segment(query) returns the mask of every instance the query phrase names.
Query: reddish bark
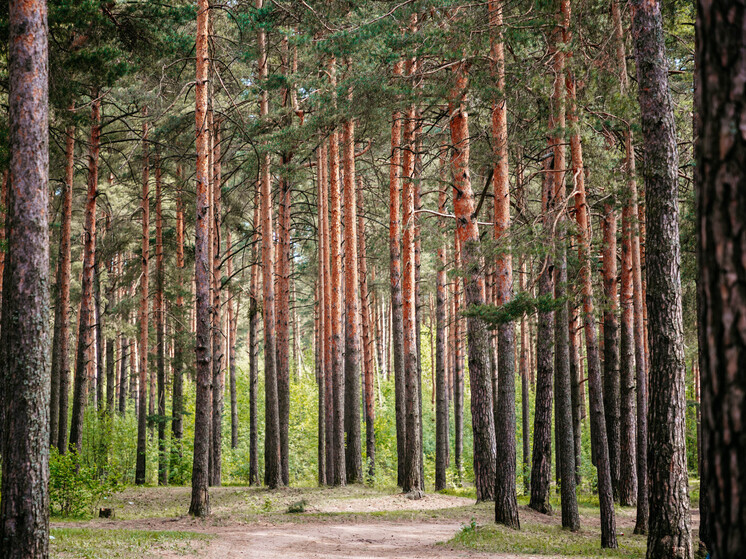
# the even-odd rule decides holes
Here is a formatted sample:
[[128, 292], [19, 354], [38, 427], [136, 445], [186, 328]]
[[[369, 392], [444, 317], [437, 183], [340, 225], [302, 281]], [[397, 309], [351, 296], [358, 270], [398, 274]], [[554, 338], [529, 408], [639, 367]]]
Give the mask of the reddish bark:
[[156, 151], [154, 164], [155, 172], [155, 181], [156, 243], [155, 253], [156, 259], [156, 288], [153, 302], [156, 327], [157, 392], [158, 434], [158, 485], [166, 485], [168, 481], [168, 462], [166, 436], [166, 422], [165, 349], [165, 300], [164, 296], [165, 278], [163, 247], [162, 181], [160, 158]]
[[[451, 159], [454, 180], [453, 197], [454, 212], [457, 222], [456, 232], [462, 247], [461, 261], [464, 268], [464, 278], [465, 304], [467, 308], [485, 303], [485, 281], [481, 266], [478, 228], [475, 216], [475, 202], [471, 182], [469, 166], [469, 142], [468, 113], [466, 107], [467, 76], [462, 62], [455, 67], [456, 84], [449, 103], [451, 140], [454, 147]], [[496, 458], [492, 386], [489, 368], [489, 346], [487, 333], [484, 323], [476, 317], [469, 317], [467, 321], [472, 422], [473, 430], [475, 484], [477, 489], [477, 501], [494, 499]]]
[[353, 120], [349, 120], [343, 125], [344, 209], [344, 230], [345, 334], [344, 369], [345, 375], [345, 431], [346, 451], [345, 455], [347, 482], [358, 483], [363, 482], [360, 413], [360, 353], [358, 323], [360, 316], [358, 297], [358, 285], [357, 206], [355, 167], [355, 125]]
[[196, 327], [195, 345], [196, 355], [196, 386], [195, 425], [191, 499], [189, 514], [200, 517], [208, 516], [210, 512], [208, 487], [209, 451], [209, 424], [211, 420], [211, 386], [209, 320], [210, 294], [208, 250], [209, 238], [209, 130], [207, 126], [208, 84], [209, 57], [208, 48], [209, 0], [199, 0], [197, 14], [195, 119], [196, 123], [196, 206], [195, 241], [195, 305]]

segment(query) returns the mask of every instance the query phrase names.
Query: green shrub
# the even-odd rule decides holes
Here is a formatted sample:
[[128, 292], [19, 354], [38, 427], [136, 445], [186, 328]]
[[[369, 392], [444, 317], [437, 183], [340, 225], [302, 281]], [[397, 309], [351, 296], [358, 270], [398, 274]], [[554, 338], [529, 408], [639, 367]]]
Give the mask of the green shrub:
[[82, 465], [76, 453], [70, 452], [62, 455], [53, 447], [50, 454], [50, 480], [49, 484], [50, 506], [52, 513], [67, 517], [77, 517], [93, 514], [99, 503], [124, 487], [119, 476], [112, 472], [106, 472], [99, 474], [96, 467]]

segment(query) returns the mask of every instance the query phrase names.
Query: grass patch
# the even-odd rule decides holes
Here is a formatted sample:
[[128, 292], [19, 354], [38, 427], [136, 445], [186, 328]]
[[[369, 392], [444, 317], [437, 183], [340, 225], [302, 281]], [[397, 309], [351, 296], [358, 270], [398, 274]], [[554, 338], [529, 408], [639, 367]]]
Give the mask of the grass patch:
[[195, 556], [203, 549], [211, 536], [194, 532], [176, 531], [159, 531], [82, 528], [52, 528], [50, 541], [51, 556], [57, 558], [96, 559], [132, 559], [152, 556], [165, 551], [173, 552], [185, 556]]
[[646, 556], [646, 536], [618, 536], [619, 548], [614, 550], [601, 549], [599, 530], [586, 528], [574, 533], [564, 530], [559, 526], [523, 522], [521, 530], [512, 530], [502, 526], [494, 525], [478, 526], [473, 521], [461, 530], [448, 544], [457, 547], [492, 553], [512, 553], [518, 555], [556, 555], [572, 557], [605, 558], [640, 558]]

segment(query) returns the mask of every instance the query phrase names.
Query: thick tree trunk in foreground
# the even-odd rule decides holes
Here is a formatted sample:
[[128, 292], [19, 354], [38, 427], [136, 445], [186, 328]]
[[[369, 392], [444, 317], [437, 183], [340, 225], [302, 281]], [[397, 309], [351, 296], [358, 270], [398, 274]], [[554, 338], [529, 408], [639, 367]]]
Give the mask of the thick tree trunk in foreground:
[[78, 318], [78, 332], [71, 426], [69, 444], [72, 450], [80, 454], [82, 450], [83, 425], [87, 396], [86, 360], [89, 347], [93, 340], [93, 331], [90, 325], [93, 308], [93, 279], [95, 260], [96, 217], [96, 198], [98, 194], [98, 164], [100, 144], [100, 101], [94, 100], [92, 104], [91, 125], [91, 136], [89, 146], [88, 185], [86, 201], [83, 258], [83, 267], [81, 283], [81, 303]]
[[[66, 165], [65, 180], [62, 187], [62, 199], [60, 237], [56, 283], [56, 297], [52, 360], [50, 404], [50, 444], [57, 447], [60, 453], [67, 452], [67, 428], [68, 400], [70, 369], [69, 364], [69, 321], [68, 312], [70, 301], [72, 194], [74, 173], [74, 164], [75, 126], [69, 126], [66, 133]], [[7, 195], [1, 196], [3, 205], [7, 208]], [[8, 173], [6, 173], [3, 180], [7, 190]], [[2, 232], [4, 233], [6, 227], [3, 223]]]
[[[491, 63], [499, 94], [504, 98], [493, 101], [492, 112], [492, 133], [494, 145], [495, 167], [493, 176], [495, 239], [498, 246], [495, 267], [495, 305], [500, 306], [507, 304], [513, 297], [513, 279], [512, 258], [508, 239], [511, 223], [508, 154], [507, 106], [505, 98], [505, 64], [502, 34], [503, 18], [503, 3], [498, 0], [491, 0], [488, 5], [491, 48]], [[497, 338], [497, 389], [494, 394], [495, 415], [496, 453], [501, 458], [496, 468], [495, 495], [495, 522], [514, 528], [520, 528], [516, 487], [515, 346], [515, 327], [513, 322], [498, 325]]]
[[[290, 387], [289, 334], [290, 300], [289, 291], [290, 257], [290, 218], [291, 204], [289, 179], [283, 175], [279, 182], [279, 199], [277, 225], [279, 242], [277, 244], [276, 269], [276, 282], [277, 356], [278, 404], [280, 422], [280, 434], [281, 464], [283, 484], [289, 485], [289, 456]], [[287, 155], [283, 154], [282, 163], [287, 164]]]
[[12, 1], [9, 10], [10, 33], [9, 54], [10, 92], [8, 98], [10, 118], [10, 175], [11, 193], [7, 210], [9, 232], [3, 282], [2, 329], [0, 372], [4, 397], [1, 403], [4, 413], [1, 448], [3, 460], [0, 518], [0, 556], [4, 559], [43, 559], [48, 556], [49, 532], [48, 462], [49, 458], [49, 382], [48, 376], [49, 323], [48, 316], [49, 292], [48, 174], [48, 94], [46, 5], [44, 1]]
[[730, 123], [745, 121], [740, 82], [745, 68], [743, 28], [746, 23], [746, 11], [742, 2], [698, 2], [699, 72], [699, 90], [696, 100], [700, 122], [697, 155], [697, 173], [700, 346], [701, 356], [703, 483], [706, 488], [707, 543], [713, 559], [746, 556], [746, 492], [744, 442], [744, 428], [740, 419], [745, 408], [746, 380], [744, 365], [746, 361], [746, 264], [743, 259], [746, 249], [746, 183], [743, 176], [746, 163], [746, 147], [743, 136]]
[[650, 378], [648, 470], [650, 487], [650, 511], [647, 558], [689, 559], [692, 555], [685, 434], [685, 373], [680, 272], [680, 254], [678, 218], [678, 152], [672, 101], [668, 85], [668, 69], [665, 49], [660, 2], [633, 0], [632, 5], [633, 21], [632, 25], [639, 87], [638, 91], [644, 147], [644, 175], [645, 179], [647, 240], [646, 259], [648, 325], [650, 344]]
[[[475, 204], [469, 169], [469, 139], [468, 116], [466, 105], [466, 90], [467, 80], [465, 69], [459, 64], [455, 71], [456, 84], [449, 104], [451, 139], [454, 148], [451, 160], [454, 179], [454, 211], [457, 221], [456, 233], [462, 245], [461, 261], [464, 267], [465, 307], [485, 304], [485, 287], [479, 244], [478, 226], [474, 216]], [[486, 326], [479, 318], [469, 317], [467, 321], [469, 375], [471, 384], [471, 406], [473, 433], [475, 483], [478, 501], [494, 499], [496, 456], [492, 387], [489, 366], [489, 340]]]
[[[148, 124], [144, 121], [142, 142], [143, 150], [143, 166], [141, 212], [142, 212], [142, 236], [141, 251], [142, 273], [140, 283], [139, 334], [139, 404], [137, 450], [137, 457], [135, 481], [139, 486], [146, 482], [146, 433], [148, 409], [146, 404], [147, 392], [148, 348], [149, 344], [148, 325], [149, 269], [149, 226], [150, 220], [148, 131]], [[142, 112], [147, 116], [147, 109]]]
[[208, 0], [199, 0], [197, 16], [196, 71], [195, 111], [196, 125], [196, 213], [195, 236], [195, 291], [196, 325], [195, 345], [196, 355], [196, 386], [195, 425], [191, 499], [189, 514], [205, 518], [210, 512], [208, 485], [209, 443], [209, 431], [211, 395], [210, 342], [210, 284], [208, 254], [209, 232], [209, 130], [207, 125], [208, 69], [208, 27], [209, 7]]

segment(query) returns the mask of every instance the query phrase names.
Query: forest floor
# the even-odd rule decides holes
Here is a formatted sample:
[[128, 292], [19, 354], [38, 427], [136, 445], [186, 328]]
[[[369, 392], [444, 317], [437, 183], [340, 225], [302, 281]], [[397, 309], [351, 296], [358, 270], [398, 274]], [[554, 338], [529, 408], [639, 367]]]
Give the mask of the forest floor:
[[[333, 489], [293, 488], [272, 491], [256, 488], [230, 486], [210, 489], [212, 515], [204, 521], [185, 516], [190, 496], [189, 487], [129, 488], [100, 505], [113, 509], [114, 518], [83, 521], [52, 521], [52, 556], [59, 558], [113, 559], [198, 557], [210, 559], [383, 558], [413, 558], [432, 559], [461, 557], [532, 558], [644, 557], [646, 538], [632, 535], [635, 518], [634, 508], [617, 508], [618, 550], [601, 550], [597, 500], [584, 495], [580, 502], [582, 529], [577, 533], [562, 531], [558, 512], [550, 516], [534, 513], [519, 497], [522, 531], [515, 531], [493, 525], [494, 503], [476, 504], [468, 489], [452, 494], [427, 494], [423, 499], [414, 501], [399, 493], [360, 486]], [[698, 526], [697, 510], [693, 514], [693, 525]]]

